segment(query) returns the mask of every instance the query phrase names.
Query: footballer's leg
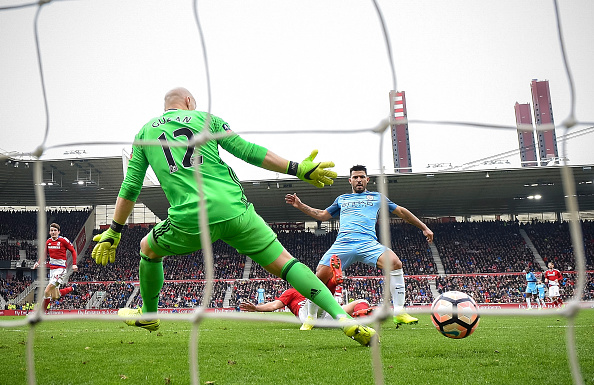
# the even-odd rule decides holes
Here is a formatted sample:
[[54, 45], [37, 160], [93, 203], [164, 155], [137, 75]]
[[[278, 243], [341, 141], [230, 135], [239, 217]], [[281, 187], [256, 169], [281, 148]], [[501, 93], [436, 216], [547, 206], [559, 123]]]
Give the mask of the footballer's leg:
[[[339, 285], [343, 283], [343, 276], [341, 266], [342, 266], [340, 258], [336, 255], [332, 255], [330, 258], [330, 265], [331, 277], [326, 280], [328, 273], [328, 267], [324, 265], [319, 265], [317, 270], [316, 275], [322, 282], [324, 282], [332, 294], [335, 294], [336, 288]], [[315, 320], [318, 319], [323, 311], [316, 304], [309, 300], [307, 302], [308, 315], [301, 327], [300, 330], [311, 330], [314, 326]], [[352, 313], [345, 309], [350, 314]]]
[[334, 293], [334, 289], [339, 285], [343, 284], [343, 275], [341, 267], [342, 266], [341, 259], [335, 254], [330, 257], [330, 267], [332, 271], [332, 277], [328, 283], [329, 290]]
[[63, 269], [60, 274], [59, 273], [56, 277], [57, 281], [56, 288], [54, 292], [57, 297], [53, 299], [57, 299], [67, 294], [71, 293], [74, 289], [73, 285], [66, 287], [66, 285], [68, 282], [68, 278], [67, 270]]
[[55, 269], [50, 269], [50, 278], [45, 290], [44, 294], [44, 298], [42, 303], [42, 307], [43, 311], [47, 313], [50, 307], [50, 302], [60, 298], [60, 294], [59, 289], [61, 280], [66, 270], [62, 268]]
[[74, 291], [75, 287], [75, 284], [72, 285], [59, 290], [60, 297], [70, 293]]
[[397, 327], [402, 324], [414, 324], [418, 323], [418, 319], [407, 314], [404, 309], [405, 299], [405, 283], [402, 266], [402, 263], [395, 253], [391, 250], [386, 248], [383, 254], [378, 258], [377, 265], [378, 268], [383, 269], [384, 263], [388, 263], [391, 265], [392, 269], [389, 274], [389, 281], [391, 293], [392, 295], [394, 315], [393, 320]]
[[292, 285], [297, 291], [323, 309], [335, 319], [345, 324], [342, 328], [343, 332], [350, 338], [365, 346], [369, 346], [376, 333], [373, 328], [356, 323], [352, 319], [336, 301], [330, 291], [316, 276], [308, 267], [295, 259], [283, 248], [279, 257], [272, 263], [264, 266], [265, 269], [273, 274], [279, 273], [278, 275]]
[[300, 328], [300, 330], [304, 331], [308, 331], [313, 329], [315, 325], [316, 314], [318, 313], [319, 307], [312, 301], [308, 299], [305, 304], [307, 311], [307, 316]]
[[44, 292], [44, 295], [42, 304], [42, 308], [45, 313], [47, 313], [51, 301], [53, 296], [54, 296], [54, 292], [56, 288], [52, 283], [48, 284]]
[[[141, 296], [143, 300], [143, 304], [142, 309], [123, 308], [118, 310], [118, 315], [128, 318], [138, 317], [145, 313], [157, 313], [159, 296], [161, 290], [164, 282], [163, 258], [151, 249], [150, 242], [155, 246], [154, 239], [149, 239], [154, 231], [160, 226], [158, 224], [151, 232], [141, 240], [141, 248], [140, 255], [141, 259], [139, 265], [139, 279]], [[140, 327], [150, 331], [156, 331], [160, 326], [160, 319], [142, 320], [129, 319], [124, 322], [130, 326]], [[159, 224], [165, 223], [169, 221], [164, 221]]]
[[[298, 291], [307, 298], [308, 297], [319, 306], [331, 315], [334, 319], [338, 319], [343, 324], [342, 329], [347, 336], [365, 346], [369, 346], [376, 333], [373, 328], [356, 323], [352, 319], [336, 301], [330, 291], [313, 273], [308, 267], [290, 256], [290, 255], [285, 249], [278, 259], [290, 258], [283, 266], [281, 270], [281, 277], [291, 284]], [[265, 267], [267, 270], [270, 265]]]
[[217, 226], [222, 232], [215, 234], [221, 239], [234, 248], [240, 253], [248, 256], [263, 267], [269, 272], [285, 280], [306, 298], [312, 301], [326, 311], [332, 318], [350, 320], [343, 328], [343, 333], [366, 346], [375, 334], [375, 330], [366, 326], [354, 324], [349, 315], [345, 312], [325, 285], [308, 267], [291, 256], [278, 240], [276, 235], [261, 217], [255, 213], [252, 205], [247, 212], [237, 218], [229, 221], [224, 226]]
[[120, 308], [118, 311], [118, 315], [122, 317], [127, 318], [124, 322], [129, 326], [140, 327], [150, 331], [150, 332], [158, 330], [160, 326], [160, 319], [152, 320], [147, 320], [133, 319], [142, 316], [142, 308], [131, 309], [133, 308]]
[[[316, 320], [319, 312], [320, 312], [320, 308], [314, 301], [308, 300], [307, 305], [308, 314], [306, 319], [300, 328], [300, 330], [308, 331], [313, 329]], [[332, 271], [331, 267], [320, 263], [317, 267], [316, 271], [316, 275], [318, 279], [322, 282], [327, 282], [326, 285], [332, 294], [337, 284], [332, 284], [333, 271]]]

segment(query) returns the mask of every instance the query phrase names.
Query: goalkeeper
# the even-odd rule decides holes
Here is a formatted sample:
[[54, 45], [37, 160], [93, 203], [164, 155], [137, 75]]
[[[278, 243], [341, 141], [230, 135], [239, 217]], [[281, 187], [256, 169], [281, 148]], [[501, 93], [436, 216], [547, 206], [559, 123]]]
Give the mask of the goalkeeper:
[[[93, 238], [97, 243], [91, 253], [97, 264], [113, 263], [123, 226], [131, 212], [139, 195], [148, 165], [152, 167], [170, 204], [167, 219], [157, 224], [140, 242], [139, 282], [143, 305], [141, 309], [121, 308], [118, 313], [127, 318], [126, 324], [154, 331], [160, 327], [160, 320], [133, 319], [147, 313], [157, 313], [159, 296], [164, 281], [163, 256], [186, 255], [201, 249], [199, 218], [199, 192], [194, 173], [196, 166], [201, 173], [211, 241], [222, 240], [236, 249], [238, 253], [247, 255], [271, 273], [284, 279], [303, 295], [317, 304], [334, 318], [343, 322], [343, 332], [363, 345], [368, 345], [375, 334], [373, 329], [353, 322], [326, 287], [309, 268], [292, 257], [279, 242], [276, 235], [255, 211], [252, 204], [248, 202], [238, 178], [232, 169], [222, 161], [219, 155], [219, 146], [239, 158], [253, 165], [273, 171], [293, 175], [318, 187], [332, 184], [337, 173], [326, 169], [334, 166], [333, 162], [314, 162], [317, 150], [300, 163], [288, 161], [263, 147], [245, 140], [231, 131], [228, 124], [218, 117], [197, 111], [195, 99], [186, 88], [176, 88], [166, 93], [164, 103], [165, 113], [147, 122], [137, 135], [128, 168], [117, 199], [111, 228]], [[213, 134], [228, 133], [225, 137], [210, 141], [196, 149], [189, 141], [206, 126]], [[153, 141], [161, 145], [137, 144], [137, 141]]]

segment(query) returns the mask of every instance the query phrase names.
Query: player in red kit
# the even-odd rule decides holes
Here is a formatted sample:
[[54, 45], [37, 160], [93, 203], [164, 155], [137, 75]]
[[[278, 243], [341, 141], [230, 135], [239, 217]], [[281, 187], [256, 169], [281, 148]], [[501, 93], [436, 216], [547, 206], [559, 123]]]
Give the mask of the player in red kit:
[[[271, 302], [256, 304], [249, 302], [244, 302], [239, 305], [241, 310], [251, 312], [270, 312], [288, 307], [291, 312], [304, 323], [308, 315], [308, 307], [306, 306], [306, 298], [293, 288], [284, 291], [281, 295]], [[370, 306], [369, 302], [363, 299], [358, 299], [341, 306], [346, 312], [353, 317], [364, 316], [374, 311]], [[333, 293], [337, 285], [343, 283], [343, 278], [340, 260], [336, 255], [331, 257], [332, 277], [329, 281], [329, 287]], [[327, 312], [318, 312], [318, 319], [333, 319]]]
[[[42, 306], [46, 313], [48, 305], [51, 300], [55, 300], [66, 294], [73, 292], [77, 288], [74, 284], [69, 287], [59, 288], [68, 281], [67, 266], [67, 250], [71, 252], [72, 256], [72, 271], [75, 272], [79, 270], [76, 264], [77, 254], [75, 248], [67, 238], [60, 236], [60, 226], [56, 223], [51, 223], [49, 231], [50, 237], [46, 242], [46, 253], [50, 258], [49, 262], [50, 276], [49, 282], [44, 293], [44, 300]], [[36, 269], [39, 265], [45, 261], [39, 260], [34, 264], [33, 269]]]
[[548, 270], [544, 274], [545, 283], [549, 284], [548, 285], [549, 291], [549, 296], [552, 302], [552, 307], [558, 306], [562, 306], [563, 302], [560, 296], [560, 284], [563, 279], [562, 275], [560, 271], [554, 268], [554, 263], [549, 261], [548, 266]]
[[[254, 304], [250, 302], [242, 302], [239, 306], [241, 310], [251, 312], [270, 312], [287, 307], [297, 317], [304, 322], [308, 314], [308, 310], [306, 304], [306, 298], [293, 288], [285, 290], [279, 297], [272, 301], [260, 304]], [[372, 311], [372, 309], [367, 301], [363, 299], [359, 299], [342, 306], [342, 307], [350, 316], [366, 315]], [[321, 312], [317, 318], [331, 320], [332, 318], [327, 312]]]

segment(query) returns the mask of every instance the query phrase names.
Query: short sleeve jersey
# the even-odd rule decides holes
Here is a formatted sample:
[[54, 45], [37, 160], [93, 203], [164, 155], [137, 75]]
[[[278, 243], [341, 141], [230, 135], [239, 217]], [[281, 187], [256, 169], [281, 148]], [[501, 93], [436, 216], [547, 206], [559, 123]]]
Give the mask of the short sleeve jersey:
[[[147, 167], [151, 166], [157, 177], [170, 205], [168, 216], [171, 223], [182, 229], [193, 231], [198, 229], [198, 214], [199, 192], [194, 173], [195, 167], [199, 165], [203, 181], [203, 189], [207, 204], [209, 224], [219, 223], [236, 217], [245, 212], [249, 204], [238, 178], [232, 169], [220, 158], [218, 146], [220, 146], [235, 156], [257, 166], [261, 166], [267, 152], [265, 148], [246, 141], [231, 131], [228, 124], [219, 117], [210, 114], [209, 130], [213, 133], [228, 133], [232, 135], [216, 140], [211, 140], [198, 148], [188, 143], [197, 135], [201, 133], [209, 118], [206, 112], [184, 110], [168, 110], [162, 115], [147, 122], [136, 136], [132, 154], [119, 196], [135, 202], [141, 190]], [[138, 141], [152, 141], [153, 144], [138, 143]]]
[[533, 283], [535, 284], [537, 282], [535, 274], [533, 272], [529, 272], [527, 273], [526, 274], [526, 279], [528, 283]]
[[331, 206], [325, 209], [334, 217], [340, 214], [340, 227], [337, 239], [342, 237], [357, 238], [362, 238], [371, 237], [377, 240], [376, 230], [375, 229], [382, 198], [386, 200], [389, 212], [393, 212], [397, 208], [397, 204], [393, 203], [390, 199], [377, 192], [372, 192], [366, 191], [362, 193], [357, 193], [343, 194], [337, 197]]
[[291, 288], [283, 292], [279, 297], [275, 299], [279, 300], [288, 307], [295, 316], [299, 317], [299, 311], [301, 307], [305, 303], [306, 299], [303, 295], [301, 295], [295, 288]]
[[[562, 275], [559, 270], [555, 269], [548, 269], [544, 274], [545, 278], [549, 280], [548, 282], [549, 286], [555, 286], [560, 284], [563, 278]], [[553, 281], [559, 281], [557, 282], [552, 283], [554, 282]]]
[[73, 264], [76, 265], [76, 259], [77, 255], [74, 247], [70, 241], [66, 238], [58, 235], [58, 238], [54, 240], [55, 239], [49, 238], [46, 242], [46, 251], [49, 258], [49, 263], [50, 269], [63, 268], [67, 267], [67, 250], [71, 252], [73, 259]]
[[259, 302], [263, 302], [265, 299], [265, 295], [264, 297], [265, 291], [266, 290], [262, 288], [258, 288], [257, 291], [257, 293], [258, 297], [257, 297]]

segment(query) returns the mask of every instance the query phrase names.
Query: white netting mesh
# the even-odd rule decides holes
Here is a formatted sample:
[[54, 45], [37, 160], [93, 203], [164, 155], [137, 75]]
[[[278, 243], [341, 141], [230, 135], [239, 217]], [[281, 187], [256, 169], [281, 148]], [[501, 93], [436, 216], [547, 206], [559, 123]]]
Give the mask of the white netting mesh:
[[[575, 194], [575, 183], [569, 167], [564, 163], [562, 169], [567, 208], [570, 217], [570, 229], [578, 277], [575, 288], [575, 296], [563, 311], [554, 313], [568, 318], [570, 326], [567, 330], [567, 351], [574, 383], [584, 384], [577, 359], [573, 323], [579, 311], [579, 302], [585, 286], [585, 263], [584, 248], [578, 214], [579, 210]], [[43, 140], [31, 155], [38, 158], [49, 150], [83, 144], [100, 146], [115, 145], [130, 145], [129, 141], [99, 141], [88, 142], [80, 141], [50, 145], [46, 144], [52, 128], [50, 124], [50, 110], [46, 93], [46, 81], [44, 77], [42, 36], [38, 33], [39, 17], [48, 1], [36, 3], [0, 7], [3, 12], [37, 6], [34, 18], [34, 34], [45, 113], [46, 128]], [[558, 38], [556, 48], [561, 50], [562, 64], [565, 70], [567, 87], [570, 91], [570, 111], [561, 124], [563, 135], [559, 138], [563, 147], [562, 154], [566, 154], [567, 140], [589, 133], [588, 129], [572, 130], [579, 125], [589, 125], [576, 119], [575, 87], [566, 51], [558, 3], [554, 1], [554, 9], [549, 22], [551, 27], [556, 29]], [[203, 318], [213, 317], [229, 319], [256, 320], [263, 319], [256, 314], [232, 313], [207, 313], [204, 307], [198, 307], [194, 313], [189, 315], [164, 314], [159, 318], [189, 321], [192, 325], [190, 344], [190, 368], [192, 384], [199, 384], [198, 351], [198, 326]], [[121, 322], [117, 316], [64, 315], [48, 317], [39, 311], [19, 322], [0, 322], [0, 327], [11, 327], [17, 325], [30, 325], [27, 352], [28, 383], [36, 384], [33, 350], [34, 325], [38, 322], [96, 318]], [[350, 130], [338, 130], [334, 129], [286, 130], [276, 133], [293, 135], [303, 133], [313, 134], [336, 133], [353, 135], [365, 133], [378, 135], [378, 155], [377, 170], [384, 170], [384, 131], [389, 125], [389, 119], [380, 114], [371, 120], [380, 122], [374, 127]], [[394, 60], [401, 52], [395, 54], [388, 30], [397, 26], [389, 28], [381, 8], [375, 0], [369, 6], [375, 10], [381, 33], [376, 37], [385, 41], [385, 60], [389, 67], [392, 81], [385, 85], [385, 94], [391, 89], [398, 90]], [[193, 1], [193, 12], [202, 51], [207, 100], [207, 111], [211, 112], [211, 82], [207, 52], [208, 36], [203, 33], [199, 17], [198, 3]], [[212, 295], [214, 274], [212, 249], [207, 231], [203, 231], [204, 259], [207, 283], [204, 290], [203, 304], [208, 304]], [[479, 122], [462, 122], [430, 119], [426, 120], [410, 120], [409, 124], [425, 124], [463, 127], [477, 129], [489, 129], [516, 130], [516, 126], [492, 125]], [[42, 182], [43, 162], [36, 162], [34, 171], [37, 202], [40, 208], [46, 207]], [[376, 384], [384, 384], [379, 346], [375, 345], [371, 350]], [[392, 313], [388, 308], [390, 291], [386, 286], [384, 290], [384, 307], [372, 316], [379, 330], [379, 323]], [[383, 207], [381, 221], [380, 238], [385, 245], [390, 246], [388, 211]], [[46, 239], [46, 215], [44, 210], [38, 210], [38, 240]], [[491, 311], [484, 310], [485, 314], [520, 314], [528, 316], [534, 314], [520, 311], [504, 310]], [[500, 159], [518, 151], [514, 150], [480, 159], [475, 162]], [[203, 136], [193, 138], [193, 144], [198, 146], [213, 138], [207, 131]], [[203, 229], [208, 226], [201, 205], [200, 225]], [[43, 289], [47, 283], [43, 278], [38, 288], [38, 298], [42, 298]], [[380, 192], [387, 195], [386, 185], [379, 179], [377, 185]], [[266, 131], [243, 131], [247, 135], [271, 134]], [[299, 324], [299, 319], [284, 317], [281, 321]], [[45, 250], [40, 241], [38, 253], [44, 260]], [[398, 6], [390, 3], [385, 5], [393, 12], [398, 10]], [[43, 265], [39, 273], [40, 278], [47, 276]], [[407, 4], [404, 9], [416, 14], [420, 10], [411, 10]], [[200, 173], [196, 173], [197, 182], [201, 183]], [[538, 314], [554, 314], [546, 310]], [[382, 106], [379, 110], [388, 110]]]

